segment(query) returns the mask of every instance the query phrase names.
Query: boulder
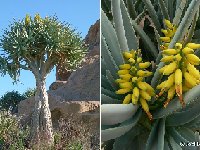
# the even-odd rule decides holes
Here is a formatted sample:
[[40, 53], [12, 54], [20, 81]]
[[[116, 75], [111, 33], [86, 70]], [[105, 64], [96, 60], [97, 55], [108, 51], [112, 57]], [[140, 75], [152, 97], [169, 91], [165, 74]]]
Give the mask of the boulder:
[[[52, 119], [53, 124], [54, 128], [57, 128], [59, 119], [64, 118], [66, 118], [74, 114], [75, 115], [79, 116], [79, 117], [83, 122], [87, 123], [88, 121], [91, 122], [99, 122], [99, 102], [97, 101], [66, 101], [61, 97], [56, 95], [50, 91], [48, 92], [49, 100], [49, 106], [51, 111]], [[18, 115], [22, 117], [22, 123], [25, 124], [29, 124], [31, 115], [32, 115], [33, 110], [34, 106], [34, 97], [31, 97], [23, 101], [21, 101], [18, 107]]]
[[67, 101], [91, 101], [89, 100], [95, 101], [99, 101], [100, 99], [100, 62], [99, 60], [95, 60], [93, 63], [86, 65], [82, 68], [79, 69], [72, 73], [67, 82], [67, 84], [65, 84], [61, 87], [56, 90], [52, 91], [55, 95], [58, 95]]

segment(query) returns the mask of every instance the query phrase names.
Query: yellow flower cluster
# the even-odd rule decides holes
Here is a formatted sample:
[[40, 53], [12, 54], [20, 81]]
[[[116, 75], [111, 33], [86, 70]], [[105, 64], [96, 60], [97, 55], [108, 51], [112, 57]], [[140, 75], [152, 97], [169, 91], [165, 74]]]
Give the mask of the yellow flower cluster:
[[[39, 23], [40, 22], [41, 23], [43, 21], [39, 14], [36, 14], [34, 18], [34, 21]], [[30, 25], [31, 19], [29, 15], [27, 14], [25, 18], [25, 24], [26, 26]]]
[[161, 50], [167, 49], [171, 40], [173, 37], [177, 29], [175, 25], [173, 25], [170, 21], [165, 19], [164, 22], [164, 23], [166, 27], [166, 29], [162, 29], [161, 32], [166, 36], [164, 37], [160, 37], [160, 39], [163, 43], [160, 47]]
[[30, 25], [30, 16], [27, 14], [25, 18], [25, 24], [26, 26]]
[[200, 61], [199, 57], [194, 54], [194, 50], [200, 48], [200, 44], [190, 43], [188, 43], [184, 48], [181, 43], [176, 43], [174, 49], [167, 49], [162, 51], [163, 58], [160, 60], [165, 63], [164, 67], [163, 67], [158, 71], [162, 74], [168, 76], [167, 80], [166, 80], [157, 86], [157, 89], [160, 89], [160, 93], [156, 96], [161, 96], [164, 92], [168, 92], [167, 100], [165, 101], [164, 106], [165, 107], [167, 106], [170, 101], [174, 97], [176, 92], [183, 107], [185, 105], [184, 101], [182, 97], [182, 92], [188, 91], [190, 89], [200, 83], [200, 74], [198, 70], [196, 69], [194, 65], [199, 65]]
[[120, 78], [115, 81], [119, 84], [120, 89], [115, 93], [118, 94], [126, 94], [126, 95], [123, 101], [123, 104], [128, 104], [132, 102], [133, 104], [137, 104], [138, 102], [139, 101], [143, 109], [146, 113], [148, 116], [150, 120], [152, 120], [152, 116], [150, 112], [149, 111], [149, 107], [146, 101], [150, 101], [152, 96], [154, 96], [154, 90], [149, 84], [144, 81], [144, 78], [149, 76], [153, 74], [145, 69], [147, 68], [152, 64], [149, 62], [142, 62], [141, 54], [141, 50], [134, 51], [136, 50], [132, 50], [129, 52], [125, 52], [123, 53], [125, 61], [125, 64], [119, 66], [119, 69], [118, 74]]

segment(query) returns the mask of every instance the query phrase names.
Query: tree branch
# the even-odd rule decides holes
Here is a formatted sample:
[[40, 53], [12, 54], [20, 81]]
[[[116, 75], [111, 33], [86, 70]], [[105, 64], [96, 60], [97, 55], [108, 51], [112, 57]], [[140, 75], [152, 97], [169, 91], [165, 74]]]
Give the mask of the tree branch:
[[24, 69], [25, 70], [30, 70], [30, 68], [29, 68], [25, 65], [20, 64], [20, 68]]

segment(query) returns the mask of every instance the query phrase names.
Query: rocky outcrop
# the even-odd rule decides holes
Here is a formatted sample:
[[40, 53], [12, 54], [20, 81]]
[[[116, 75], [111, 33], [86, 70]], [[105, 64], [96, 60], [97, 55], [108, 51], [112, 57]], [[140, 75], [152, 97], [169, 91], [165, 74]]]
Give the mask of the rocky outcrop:
[[[73, 115], [71, 114], [75, 114], [77, 115], [84, 120], [86, 120], [83, 118], [87, 118], [87, 120], [94, 120], [98, 122], [99, 118], [99, 112], [98, 110], [99, 106], [99, 102], [97, 101], [66, 101], [61, 97], [56, 95], [50, 91], [48, 92], [49, 98], [49, 106], [51, 111], [52, 117], [53, 126], [56, 128], [58, 124], [58, 120], [61, 118], [68, 118], [66, 117]], [[18, 112], [19, 116], [23, 116], [23, 122], [26, 123], [30, 121], [30, 117], [32, 114], [32, 113], [34, 106], [34, 97], [31, 97], [28, 99], [20, 102], [20, 104], [18, 108]], [[97, 112], [94, 111], [96, 110]]]
[[100, 99], [100, 72], [99, 67], [100, 69], [100, 64], [99, 60], [97, 60], [92, 63], [84, 66], [84, 67], [79, 69], [76, 71], [72, 73], [67, 82], [67, 84], [65, 84], [61, 87], [54, 91], [51, 91], [56, 95], [58, 95], [67, 101], [88, 101], [90, 100], [95, 101], [99, 101]]
[[85, 43], [89, 45], [89, 54], [90, 56], [99, 55], [99, 51], [100, 37], [100, 21], [98, 20], [95, 24], [91, 26], [87, 35], [85, 39]]

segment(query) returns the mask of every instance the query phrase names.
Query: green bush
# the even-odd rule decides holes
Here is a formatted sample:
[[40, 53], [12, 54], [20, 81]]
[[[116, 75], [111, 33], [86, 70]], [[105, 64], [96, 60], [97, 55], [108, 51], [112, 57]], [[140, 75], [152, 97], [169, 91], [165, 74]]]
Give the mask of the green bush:
[[26, 90], [22, 95], [23, 96], [27, 99], [28, 98], [32, 96], [35, 96], [36, 90], [35, 88], [30, 88]]
[[17, 111], [17, 107], [19, 103], [19, 102], [25, 99], [26, 99], [26, 97], [22, 95], [17, 91], [10, 91], [12, 92], [8, 92], [1, 97], [0, 100], [0, 110], [8, 110], [6, 111], [10, 110], [12, 113], [16, 113]]
[[22, 128], [19, 123], [19, 121], [17, 117], [12, 115], [10, 112], [6, 111], [0, 111], [0, 147], [1, 150], [8, 150], [6, 149], [13, 150], [19, 149], [21, 150], [25, 149], [25, 147], [27, 139], [29, 133], [29, 129], [27, 128]]

